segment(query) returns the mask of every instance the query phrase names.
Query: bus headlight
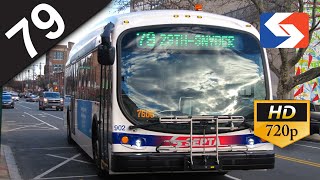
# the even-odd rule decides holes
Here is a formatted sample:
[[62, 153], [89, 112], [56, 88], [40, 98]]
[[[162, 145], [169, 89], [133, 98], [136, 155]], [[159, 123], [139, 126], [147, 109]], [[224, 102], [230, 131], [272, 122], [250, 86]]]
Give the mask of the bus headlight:
[[142, 140], [141, 139], [137, 139], [135, 142], [135, 144], [137, 148], [141, 148], [142, 144]]
[[253, 138], [249, 138], [247, 141], [247, 144], [252, 146], [252, 144], [253, 146], [255, 142]]

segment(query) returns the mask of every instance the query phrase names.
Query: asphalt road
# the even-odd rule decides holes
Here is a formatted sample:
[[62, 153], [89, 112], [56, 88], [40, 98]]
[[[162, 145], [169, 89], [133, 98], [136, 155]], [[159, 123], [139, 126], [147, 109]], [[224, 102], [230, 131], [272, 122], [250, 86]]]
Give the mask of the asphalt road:
[[[26, 102], [22, 98], [16, 105], [15, 109], [3, 109], [2, 128], [2, 144], [10, 146], [20, 174], [23, 180], [40, 179], [83, 179], [94, 180], [101, 179], [96, 174], [95, 168], [89, 157], [80, 149], [76, 146], [69, 146], [66, 140], [66, 130], [63, 125], [62, 112], [53, 110], [42, 111], [38, 110], [38, 103]], [[240, 180], [271, 180], [285, 179], [296, 180], [320, 179], [320, 143], [305, 141], [302, 140], [282, 149], [275, 147], [276, 157], [276, 162], [275, 169], [269, 170], [251, 171], [233, 171], [224, 176], [215, 176], [207, 174], [200, 175], [198, 174], [180, 174], [132, 175], [121, 176], [121, 178], [138, 178], [141, 180], [189, 178], [193, 178], [225, 180]], [[114, 179], [119, 177], [115, 175]]]

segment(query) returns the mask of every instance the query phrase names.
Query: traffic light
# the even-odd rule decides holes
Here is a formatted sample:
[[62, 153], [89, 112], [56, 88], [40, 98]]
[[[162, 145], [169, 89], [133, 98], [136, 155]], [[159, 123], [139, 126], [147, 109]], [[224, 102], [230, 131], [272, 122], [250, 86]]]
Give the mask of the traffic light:
[[58, 87], [56, 86], [54, 89], [54, 91], [58, 91]]

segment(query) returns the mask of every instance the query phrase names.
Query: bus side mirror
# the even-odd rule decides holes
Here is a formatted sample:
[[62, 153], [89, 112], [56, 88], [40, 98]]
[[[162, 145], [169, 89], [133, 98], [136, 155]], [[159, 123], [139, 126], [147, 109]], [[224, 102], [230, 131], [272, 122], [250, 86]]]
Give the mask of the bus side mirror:
[[102, 44], [103, 45], [99, 45], [98, 50], [98, 60], [99, 64], [104, 65], [112, 65], [114, 63], [115, 55], [115, 48], [111, 46], [112, 47], [107, 46]]
[[104, 31], [101, 35], [101, 43], [98, 47], [98, 60], [99, 64], [104, 65], [111, 65], [114, 63], [115, 55], [115, 49], [111, 44], [111, 38], [110, 36], [112, 31], [114, 27], [114, 24], [110, 22], [104, 27]]

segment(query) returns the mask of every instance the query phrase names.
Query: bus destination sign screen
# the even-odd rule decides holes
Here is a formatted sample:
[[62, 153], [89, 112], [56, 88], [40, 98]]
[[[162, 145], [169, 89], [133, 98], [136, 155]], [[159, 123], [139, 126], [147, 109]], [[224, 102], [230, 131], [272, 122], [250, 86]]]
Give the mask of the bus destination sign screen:
[[151, 32], [136, 32], [136, 44], [138, 48], [147, 49], [178, 49], [193, 50], [197, 49], [202, 50], [208, 50], [220, 48], [235, 48], [235, 44], [236, 36], [228, 35], [222, 35], [214, 34], [216, 35], [203, 34], [181, 33], [182, 32], [176, 33], [169, 33], [163, 32], [159, 33]]

